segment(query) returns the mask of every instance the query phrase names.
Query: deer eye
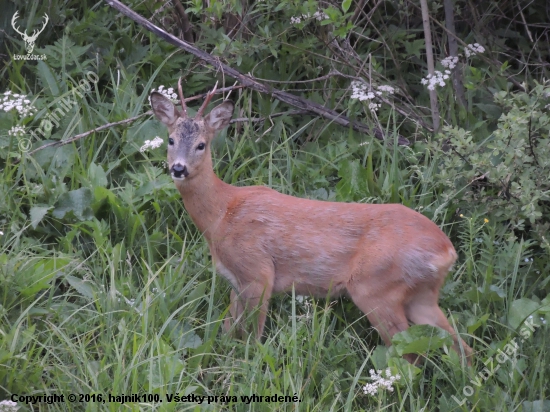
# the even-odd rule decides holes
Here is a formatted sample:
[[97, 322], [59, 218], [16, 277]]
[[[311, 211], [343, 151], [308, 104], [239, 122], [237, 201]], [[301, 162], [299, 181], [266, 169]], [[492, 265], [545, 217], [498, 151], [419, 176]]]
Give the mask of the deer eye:
[[205, 149], [205, 145], [204, 143], [200, 143], [197, 147], [196, 150], [203, 150]]
[[169, 138], [168, 141], [169, 145], [174, 145], [174, 141], [173, 138]]

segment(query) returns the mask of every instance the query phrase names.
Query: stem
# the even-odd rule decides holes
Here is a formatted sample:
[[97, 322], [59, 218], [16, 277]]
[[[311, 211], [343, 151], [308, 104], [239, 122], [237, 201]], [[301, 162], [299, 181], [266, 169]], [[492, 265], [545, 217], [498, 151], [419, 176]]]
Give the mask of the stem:
[[[427, 0], [420, 0], [421, 6], [426, 48], [426, 56], [428, 69], [428, 73], [433, 76], [434, 74], [434, 67], [433, 52], [431, 36], [430, 21]], [[434, 133], [438, 133], [440, 126], [440, 117], [436, 89], [432, 90], [429, 90], [430, 99], [430, 103]]]

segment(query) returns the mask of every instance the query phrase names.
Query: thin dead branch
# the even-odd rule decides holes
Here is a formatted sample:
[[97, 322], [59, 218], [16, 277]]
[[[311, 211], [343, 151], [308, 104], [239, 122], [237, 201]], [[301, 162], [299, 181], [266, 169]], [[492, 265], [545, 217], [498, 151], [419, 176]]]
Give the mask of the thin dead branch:
[[[450, 35], [448, 35], [449, 55], [454, 57], [458, 57], [458, 42], [457, 44], [454, 16], [454, 0], [444, 0], [445, 22], [446, 27]], [[464, 88], [462, 82], [462, 65], [459, 60], [456, 65], [452, 70], [452, 80], [453, 86], [457, 100], [462, 107], [466, 107], [467, 103], [465, 97]]]
[[[260, 93], [270, 94], [275, 98], [283, 102], [302, 110], [306, 110], [310, 113], [317, 115], [345, 127], [351, 127], [358, 132], [368, 134], [373, 134], [375, 138], [384, 141], [385, 139], [384, 133], [379, 129], [374, 129], [361, 122], [351, 120], [344, 115], [321, 105], [298, 96], [273, 88], [262, 83], [250, 75], [246, 75], [231, 67], [223, 63], [216, 57], [168, 33], [117, 0], [105, 0], [107, 4], [120, 12], [148, 30], [175, 46], [189, 53], [210, 64], [218, 70], [231, 77], [237, 80], [242, 84]], [[409, 140], [400, 136], [397, 141], [401, 145], [410, 145]]]
[[[426, 56], [428, 71], [429, 75], [434, 76], [434, 65], [432, 41], [430, 24], [429, 13], [427, 2], [427, 0], [420, 0], [424, 30], [426, 50]], [[430, 101], [430, 105], [432, 116], [433, 127], [435, 134], [440, 130], [440, 117], [438, 105], [437, 93], [434, 88], [429, 90]]]

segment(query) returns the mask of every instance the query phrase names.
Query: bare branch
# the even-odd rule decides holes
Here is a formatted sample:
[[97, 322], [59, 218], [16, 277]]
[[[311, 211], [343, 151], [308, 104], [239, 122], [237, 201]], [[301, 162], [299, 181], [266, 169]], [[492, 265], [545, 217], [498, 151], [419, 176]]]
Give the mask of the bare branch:
[[[445, 20], [446, 27], [450, 35], [448, 35], [449, 55], [453, 57], [458, 57], [458, 42], [457, 44], [454, 16], [454, 0], [444, 0]], [[457, 100], [462, 107], [467, 107], [461, 75], [461, 65], [460, 60], [452, 70], [452, 82]]]
[[[27, 153], [26, 156], [31, 156], [37, 152], [50, 147], [60, 147], [88, 136], [92, 134], [112, 127], [124, 125], [135, 121], [145, 116], [154, 114], [152, 111], [148, 111], [137, 116], [116, 122], [108, 123], [83, 133], [74, 136], [66, 140], [51, 142], [37, 148]], [[232, 119], [230, 123], [245, 122], [262, 122], [269, 118], [273, 118], [285, 115], [296, 115], [308, 113], [308, 111], [300, 110], [293, 110], [289, 111], [276, 113], [266, 117], [256, 118], [240, 118]], [[185, 101], [196, 100], [203, 96], [199, 95], [184, 99]], [[211, 91], [212, 96], [216, 93], [221, 93], [227, 90], [221, 89]], [[15, 160], [12, 164], [16, 165], [21, 162], [22, 158]], [[227, 89], [233, 89], [231, 88], [224, 88]]]
[[[428, 73], [432, 76], [434, 76], [434, 68], [433, 51], [430, 25], [429, 12], [427, 2], [427, 0], [420, 0], [421, 6], [426, 48], [426, 56], [428, 69]], [[434, 87], [433, 89], [429, 90], [430, 102], [434, 132], [437, 133], [440, 127], [440, 122], [437, 93]]]
[[179, 17], [180, 23], [180, 28], [181, 28], [184, 40], [190, 43], [193, 43], [193, 35], [192, 26], [189, 19], [185, 9], [179, 0], [174, 0], [173, 2], [176, 11]]
[[[130, 18], [148, 30], [172, 44], [210, 64], [223, 73], [237, 80], [242, 84], [252, 89], [261, 93], [271, 94], [275, 98], [290, 105], [317, 115], [329, 120], [344, 127], [350, 127], [359, 132], [367, 134], [373, 134], [378, 140], [386, 140], [382, 130], [378, 129], [373, 129], [363, 123], [348, 119], [345, 115], [316, 103], [303, 98], [268, 86], [260, 82], [250, 75], [246, 75], [231, 67], [223, 63], [216, 57], [186, 42], [181, 40], [158, 27], [117, 0], [105, 0], [107, 4], [119, 11], [124, 15]], [[398, 143], [402, 145], [410, 145], [409, 140], [399, 135]]]
[[[144, 116], [153, 114], [151, 110], [147, 112], [137, 116], [116, 122], [108, 123], [83, 133], [74, 136], [66, 140], [48, 143], [33, 150], [27, 153], [28, 156], [31, 156], [35, 153], [49, 147], [53, 147], [62, 146], [68, 144], [97, 132], [116, 126], [123, 125], [134, 121]], [[14, 165], [19, 163], [23, 159], [21, 158], [13, 162]]]

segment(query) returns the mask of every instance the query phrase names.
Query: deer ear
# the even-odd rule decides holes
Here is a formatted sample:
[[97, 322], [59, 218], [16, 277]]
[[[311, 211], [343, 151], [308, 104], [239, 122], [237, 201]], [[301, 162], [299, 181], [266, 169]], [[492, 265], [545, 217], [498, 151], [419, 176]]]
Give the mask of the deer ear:
[[215, 132], [220, 130], [228, 126], [233, 115], [234, 107], [233, 103], [229, 101], [226, 101], [221, 104], [213, 109], [211, 111], [205, 118], [205, 123], [208, 128]]
[[175, 123], [179, 116], [176, 108], [172, 102], [167, 98], [161, 94], [157, 92], [153, 92], [150, 96], [150, 100], [153, 112], [158, 120], [167, 126], [170, 127]]

